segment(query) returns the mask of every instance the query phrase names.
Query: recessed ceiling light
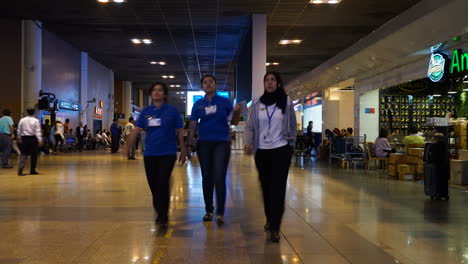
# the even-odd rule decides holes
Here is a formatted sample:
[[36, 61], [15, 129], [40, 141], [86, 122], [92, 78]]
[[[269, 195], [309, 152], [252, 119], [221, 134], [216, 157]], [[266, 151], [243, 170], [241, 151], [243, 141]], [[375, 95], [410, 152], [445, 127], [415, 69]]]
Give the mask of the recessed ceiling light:
[[166, 62], [162, 61], [161, 62], [160, 60], [159, 65], [166, 65]]
[[106, 0], [98, 0], [98, 2], [102, 3], [106, 3], [110, 1]]
[[299, 44], [303, 41], [299, 39], [295, 39], [293, 40], [282, 40], [278, 43], [282, 45], [296, 44]]
[[276, 65], [275, 66], [280, 64], [277, 62], [273, 62], [272, 65]]
[[186, 101], [183, 102], [186, 103]]
[[149, 63], [154, 65], [158, 63], [154, 61], [153, 61], [152, 61]]
[[266, 66], [270, 66], [270, 63], [268, 62], [266, 62]]
[[175, 85], [170, 85], [170, 87], [175, 87]]
[[180, 85], [176, 85], [176, 87], [182, 87]]
[[123, 0], [112, 0], [116, 3], [122, 3], [125, 1]]
[[457, 94], [457, 91], [449, 91], [446, 93], [451, 94]]
[[152, 40], [148, 39], [143, 39], [143, 41], [142, 39], [143, 43], [147, 44], [151, 44], [152, 42]]
[[172, 78], [176, 78], [172, 75], [169, 75], [169, 78], [174, 79]]
[[135, 44], [141, 44], [142, 43], [140, 39], [138, 39], [134, 38], [136, 39], [131, 39], [131, 41]]
[[310, 2], [308, 3], [315, 4], [337, 4], [341, 2], [341, 0], [310, 0]]
[[328, 3], [329, 4], [336, 4], [340, 3], [340, 0], [329, 0]]
[[434, 97], [441, 97], [441, 94], [433, 94]]
[[163, 76], [161, 77], [165, 79], [169, 77], [167, 75], [163, 75]]

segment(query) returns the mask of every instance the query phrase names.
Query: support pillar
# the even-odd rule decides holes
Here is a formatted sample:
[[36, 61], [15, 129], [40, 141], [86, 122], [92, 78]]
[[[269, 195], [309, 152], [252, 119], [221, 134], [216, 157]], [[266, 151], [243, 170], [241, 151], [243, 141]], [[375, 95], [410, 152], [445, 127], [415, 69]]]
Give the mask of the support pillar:
[[22, 86], [22, 96], [21, 109], [22, 113], [25, 113], [26, 108], [36, 106], [39, 96], [39, 91], [41, 90], [42, 72], [42, 25], [40, 22], [31, 20], [25, 20], [22, 22], [23, 34], [22, 45], [23, 49]]
[[267, 52], [267, 23], [266, 14], [253, 14], [252, 17], [252, 97], [257, 98], [261, 96], [264, 92], [263, 78], [266, 72]]
[[88, 124], [92, 123], [92, 118], [91, 120], [92, 113], [92, 109], [88, 102], [92, 100], [92, 98], [88, 98], [88, 54], [85, 52], [81, 52], [81, 64], [80, 97], [80, 102], [82, 107], [81, 111], [80, 120], [84, 124]]
[[125, 115], [126, 119], [128, 119], [131, 115], [131, 99], [132, 85], [131, 81], [124, 81], [123, 86], [123, 112]]

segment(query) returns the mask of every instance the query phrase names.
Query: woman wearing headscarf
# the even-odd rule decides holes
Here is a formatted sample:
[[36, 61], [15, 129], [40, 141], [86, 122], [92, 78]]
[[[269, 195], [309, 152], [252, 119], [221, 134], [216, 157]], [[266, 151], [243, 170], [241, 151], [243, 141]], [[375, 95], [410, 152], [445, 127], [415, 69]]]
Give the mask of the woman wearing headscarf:
[[255, 153], [255, 161], [258, 172], [262, 190], [266, 220], [265, 229], [270, 234], [269, 241], [277, 243], [280, 239], [279, 233], [284, 210], [286, 187], [287, 180], [293, 152], [293, 148], [296, 138], [296, 119], [294, 109], [292, 102], [285, 92], [283, 87], [283, 83], [279, 74], [275, 72], [268, 72], [264, 77], [264, 92], [260, 99], [253, 102], [251, 107], [248, 121], [245, 130], [244, 136], [245, 144], [245, 153], [250, 154]]

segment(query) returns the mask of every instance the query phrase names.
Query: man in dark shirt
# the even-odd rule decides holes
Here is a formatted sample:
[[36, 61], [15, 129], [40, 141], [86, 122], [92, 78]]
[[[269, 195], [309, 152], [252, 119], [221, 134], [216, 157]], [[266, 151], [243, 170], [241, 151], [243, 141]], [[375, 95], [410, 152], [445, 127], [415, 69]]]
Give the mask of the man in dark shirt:
[[111, 152], [113, 153], [117, 153], [119, 148], [120, 142], [121, 132], [122, 130], [118, 123], [118, 119], [116, 117], [113, 121], [113, 123], [110, 128], [111, 132]]
[[47, 118], [41, 128], [43, 139], [43, 145], [40, 150], [41, 151], [45, 154], [47, 155], [49, 154], [50, 144], [50, 139], [49, 141], [51, 130], [49, 118], [48, 120]]
[[77, 149], [80, 151], [78, 152], [82, 152], [84, 141], [85, 134], [85, 130], [81, 121], [76, 129], [76, 136], [78, 140], [78, 142]]

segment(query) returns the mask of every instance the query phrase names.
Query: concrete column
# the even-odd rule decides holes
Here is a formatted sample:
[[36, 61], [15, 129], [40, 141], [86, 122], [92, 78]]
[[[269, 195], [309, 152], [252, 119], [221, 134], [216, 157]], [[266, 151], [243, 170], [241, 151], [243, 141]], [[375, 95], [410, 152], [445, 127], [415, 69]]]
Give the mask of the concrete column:
[[131, 95], [132, 85], [131, 81], [124, 81], [123, 86], [123, 109], [125, 116], [126, 120], [127, 119], [131, 116]]
[[22, 82], [22, 95], [21, 110], [24, 114], [26, 108], [31, 107], [35, 107], [39, 98], [39, 91], [41, 90], [42, 72], [42, 26], [41, 22], [29, 20], [22, 21], [23, 35], [22, 41], [23, 53]]
[[81, 59], [80, 92], [80, 101], [82, 108], [81, 110], [80, 121], [84, 123], [85, 124], [90, 124], [92, 121], [92, 109], [90, 105], [86, 110], [86, 108], [89, 100], [92, 100], [92, 98], [88, 98], [88, 54], [85, 52], [81, 52]]
[[266, 72], [267, 46], [267, 25], [266, 14], [253, 14], [252, 17], [252, 97], [256, 98], [262, 95], [264, 91], [263, 78]]
[[138, 91], [139, 101], [139, 106], [140, 108], [144, 108], [144, 94], [143, 89], [139, 89]]

